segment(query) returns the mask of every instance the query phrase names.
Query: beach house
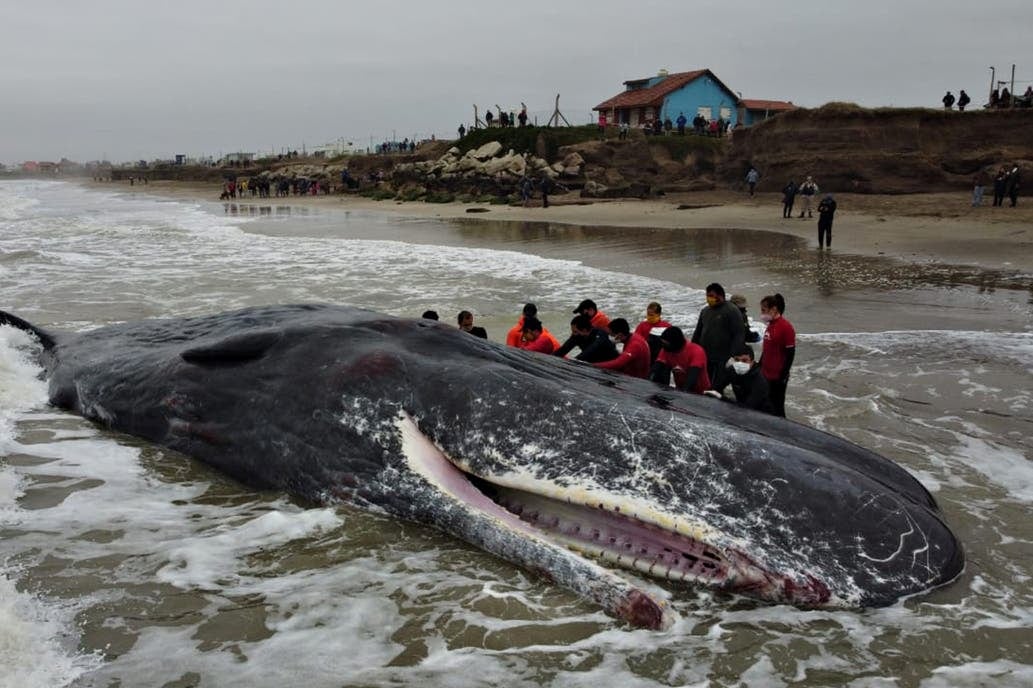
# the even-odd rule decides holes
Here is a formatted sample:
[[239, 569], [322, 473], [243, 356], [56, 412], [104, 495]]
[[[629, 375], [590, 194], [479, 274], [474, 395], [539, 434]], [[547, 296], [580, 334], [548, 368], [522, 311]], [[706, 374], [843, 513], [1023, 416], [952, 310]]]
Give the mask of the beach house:
[[782, 112], [796, 109], [795, 105], [788, 101], [761, 100], [755, 99], [741, 99], [739, 105], [739, 121], [745, 126], [750, 126]]
[[605, 113], [608, 122], [615, 124], [625, 122], [634, 128], [658, 119], [676, 121], [681, 113], [691, 122], [697, 115], [702, 115], [706, 120], [721, 119], [733, 126], [741, 123], [747, 126], [779, 112], [796, 107], [790, 103], [782, 101], [743, 100], [709, 69], [670, 73], [662, 68], [655, 76], [625, 81], [623, 91], [594, 107], [595, 112]]
[[737, 106], [739, 99], [735, 93], [723, 83], [708, 69], [671, 73], [661, 69], [656, 76], [624, 81], [625, 90], [596, 106], [594, 110], [606, 114], [608, 121], [612, 123], [625, 122], [634, 127], [659, 119], [669, 118], [675, 121], [682, 112], [690, 122], [696, 115], [703, 115], [707, 120], [720, 118], [735, 124], [738, 120]]

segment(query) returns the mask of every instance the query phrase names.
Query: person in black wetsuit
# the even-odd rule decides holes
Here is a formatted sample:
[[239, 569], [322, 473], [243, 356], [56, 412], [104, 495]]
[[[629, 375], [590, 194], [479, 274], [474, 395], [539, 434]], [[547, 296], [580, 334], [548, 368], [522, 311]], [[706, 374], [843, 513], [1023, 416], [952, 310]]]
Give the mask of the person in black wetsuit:
[[557, 356], [564, 357], [576, 347], [580, 349], [580, 353], [574, 359], [590, 363], [596, 363], [609, 361], [617, 358], [619, 354], [613, 342], [604, 330], [592, 327], [591, 319], [586, 315], [578, 315], [571, 320], [571, 335], [561, 347], [553, 353]]

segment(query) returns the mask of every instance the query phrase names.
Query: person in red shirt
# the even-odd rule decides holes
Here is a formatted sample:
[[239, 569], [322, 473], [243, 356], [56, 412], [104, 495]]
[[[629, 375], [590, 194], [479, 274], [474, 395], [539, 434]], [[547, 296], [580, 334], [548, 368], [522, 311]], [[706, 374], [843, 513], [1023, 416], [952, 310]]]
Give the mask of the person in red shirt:
[[659, 338], [655, 335], [651, 335], [653, 328], [666, 328], [672, 325], [661, 317], [662, 309], [661, 305], [657, 302], [652, 302], [647, 305], [645, 320], [639, 323], [634, 332], [645, 339], [650, 346], [651, 358], [651, 363], [655, 361], [660, 352]]
[[687, 392], [702, 394], [712, 387], [707, 370], [707, 358], [704, 349], [698, 345], [686, 340], [683, 332], [680, 328], [672, 326], [667, 328], [660, 336], [661, 351], [650, 373], [650, 379], [668, 387], [673, 372], [675, 388]]
[[622, 353], [616, 358], [609, 361], [594, 363], [594, 367], [619, 371], [631, 376], [645, 379], [649, 376], [650, 366], [650, 357], [649, 346], [645, 339], [631, 332], [628, 322], [622, 318], [618, 318], [610, 322], [610, 330], [617, 342], [623, 344]]
[[785, 418], [785, 395], [791, 368], [795, 358], [795, 329], [783, 315], [785, 308], [784, 296], [776, 293], [761, 300], [761, 310], [760, 319], [767, 324], [763, 339], [761, 365], [761, 374], [768, 381], [770, 401], [775, 415]]
[[591, 324], [593, 328], [601, 329], [605, 332], [610, 333], [610, 320], [605, 313], [599, 311], [594, 301], [585, 298], [573, 312], [574, 314], [587, 315], [591, 320]]
[[543, 333], [543, 327], [540, 321], [534, 317], [525, 317], [524, 322], [521, 341], [518, 345], [518, 348], [529, 351], [550, 355], [555, 351], [554, 338], [546, 337]]

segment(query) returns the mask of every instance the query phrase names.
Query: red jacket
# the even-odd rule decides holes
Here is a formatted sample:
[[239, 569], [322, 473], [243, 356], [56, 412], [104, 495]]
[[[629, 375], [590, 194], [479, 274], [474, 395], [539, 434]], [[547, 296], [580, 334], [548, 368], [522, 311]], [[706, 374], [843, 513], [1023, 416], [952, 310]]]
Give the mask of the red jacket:
[[525, 350], [551, 355], [557, 348], [554, 343], [555, 339], [550, 336], [547, 337], [543, 330], [542, 334], [533, 341], [529, 342], [522, 341], [518, 344], [518, 348]]
[[647, 378], [650, 370], [651, 360], [649, 345], [643, 337], [633, 333], [625, 343], [621, 354], [614, 360], [592, 364], [596, 367], [613, 370], [618, 370], [630, 376], [641, 378]]
[[638, 335], [648, 340], [648, 338], [653, 328], [667, 328], [672, 326], [671, 323], [661, 319], [657, 323], [653, 324], [646, 319], [639, 323], [634, 332]]

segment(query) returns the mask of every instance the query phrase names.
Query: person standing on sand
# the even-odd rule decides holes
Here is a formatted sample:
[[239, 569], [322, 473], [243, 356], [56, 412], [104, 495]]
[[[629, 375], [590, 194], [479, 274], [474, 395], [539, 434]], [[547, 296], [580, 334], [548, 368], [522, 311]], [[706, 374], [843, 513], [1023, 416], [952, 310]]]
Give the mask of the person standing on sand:
[[998, 207], [1002, 206], [1007, 184], [1007, 174], [1005, 168], [1001, 167], [994, 179], [993, 186], [994, 191], [993, 206]]
[[803, 219], [805, 215], [811, 219], [812, 200], [814, 196], [818, 194], [820, 190], [818, 186], [808, 174], [804, 183], [799, 186], [798, 193], [802, 200], [801, 212], [798, 218]]
[[984, 190], [987, 180], [986, 171], [981, 169], [975, 176], [973, 180], [973, 184], [972, 207], [981, 207]]
[[790, 180], [788, 184], [783, 189], [783, 219], [788, 219], [792, 217], [793, 206], [798, 189], [794, 181]]
[[1017, 203], [1018, 192], [1020, 187], [1020, 171], [1017, 165], [1015, 165], [1007, 177], [1007, 193], [1010, 200], [1010, 207], [1016, 207]]
[[548, 175], [543, 173], [539, 180], [539, 187], [542, 198], [543, 208], [549, 208], [548, 197], [552, 187], [552, 183]]
[[749, 194], [752, 198], [754, 196], [755, 188], [759, 180], [759, 172], [752, 165], [747, 174], [745, 179], [749, 189]]
[[818, 227], [819, 248], [827, 247], [831, 248], [833, 218], [838, 205], [831, 194], [827, 194], [822, 200], [818, 207], [819, 216]]

